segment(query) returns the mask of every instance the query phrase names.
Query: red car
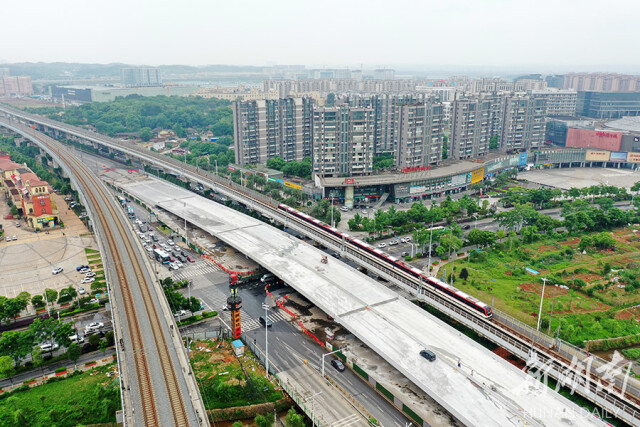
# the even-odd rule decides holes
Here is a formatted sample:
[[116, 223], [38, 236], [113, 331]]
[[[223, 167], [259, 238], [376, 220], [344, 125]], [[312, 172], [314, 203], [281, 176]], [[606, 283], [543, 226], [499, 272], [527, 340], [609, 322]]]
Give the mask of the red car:
[[187, 261], [192, 263], [196, 261], [190, 256], [185, 257], [187, 258]]

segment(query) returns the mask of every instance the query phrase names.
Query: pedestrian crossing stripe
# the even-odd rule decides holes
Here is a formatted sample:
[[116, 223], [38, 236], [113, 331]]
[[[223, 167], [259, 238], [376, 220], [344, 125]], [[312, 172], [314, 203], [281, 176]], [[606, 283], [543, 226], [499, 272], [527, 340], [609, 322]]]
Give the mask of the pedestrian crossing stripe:
[[211, 265], [202, 263], [196, 265], [190, 266], [183, 270], [175, 270], [173, 274], [175, 278], [180, 279], [186, 279], [210, 273], [222, 271], [222, 269], [216, 265]]
[[[264, 327], [257, 319], [252, 318], [243, 310], [241, 310], [241, 314], [242, 330], [248, 332], [257, 329]], [[268, 316], [269, 320], [273, 323], [288, 319], [284, 313], [276, 313]], [[230, 321], [230, 312], [226, 311], [222, 313], [226, 321]]]

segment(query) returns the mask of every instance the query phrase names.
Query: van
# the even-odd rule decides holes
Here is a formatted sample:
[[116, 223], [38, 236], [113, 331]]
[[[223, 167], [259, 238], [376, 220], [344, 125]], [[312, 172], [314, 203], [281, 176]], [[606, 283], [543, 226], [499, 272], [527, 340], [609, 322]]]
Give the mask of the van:
[[269, 319], [264, 316], [260, 316], [259, 319], [259, 321], [263, 326], [270, 327], [274, 324], [269, 320]]
[[420, 355], [431, 362], [435, 361], [436, 359], [436, 354], [429, 350], [421, 350], [420, 353]]
[[265, 273], [267, 274], [263, 275], [261, 279], [259, 280], [264, 283], [272, 280], [276, 277], [271, 273]]

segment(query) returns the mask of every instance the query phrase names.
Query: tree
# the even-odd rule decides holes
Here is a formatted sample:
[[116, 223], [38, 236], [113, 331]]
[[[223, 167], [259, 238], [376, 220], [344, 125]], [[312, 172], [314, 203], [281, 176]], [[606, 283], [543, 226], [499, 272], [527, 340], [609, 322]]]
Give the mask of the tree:
[[106, 350], [108, 346], [106, 340], [100, 340], [99, 345], [100, 352], [101, 351], [103, 351], [103, 356], [106, 352]]
[[21, 359], [27, 355], [32, 350], [34, 341], [33, 334], [28, 331], [6, 331], [0, 340], [0, 355], [11, 356], [17, 367], [20, 363]]
[[304, 421], [304, 417], [296, 412], [294, 408], [292, 406], [288, 412], [285, 419], [285, 423], [286, 427], [304, 427], [305, 425]]
[[459, 275], [460, 279], [466, 281], [469, 276], [469, 274], [467, 268], [462, 268]]
[[45, 304], [43, 295], [37, 294], [38, 295], [34, 295], [31, 299], [31, 302], [34, 308], [37, 310], [43, 307], [44, 307]]
[[606, 262], [603, 267], [603, 274], [604, 276], [608, 275], [611, 271], [611, 266], [609, 262]]
[[499, 139], [498, 141], [498, 136], [494, 135], [495, 136], [491, 136], [489, 140], [489, 149], [492, 150], [498, 149], [498, 145]]
[[98, 348], [100, 344], [101, 339], [99, 335], [95, 334], [91, 334], [93, 335], [90, 335], [88, 341], [91, 348], [94, 349]]
[[257, 415], [254, 420], [254, 421], [258, 427], [269, 427], [273, 426], [274, 422], [274, 415], [270, 413], [266, 413], [268, 414], [261, 415]]
[[282, 169], [286, 163], [279, 155], [267, 160], [266, 166], [269, 168], [277, 170], [282, 170]]
[[45, 292], [46, 300], [50, 303], [52, 303], [56, 301], [57, 300], [58, 292], [54, 290], [47, 288], [46, 287]]
[[244, 425], [241, 421], [237, 421], [232, 424], [232, 427], [244, 427]]
[[3, 378], [9, 378], [12, 385], [13, 384], [11, 378], [15, 372], [15, 368], [14, 363], [11, 357], [6, 355], [4, 356], [0, 356], [0, 376]]
[[150, 140], [153, 136], [153, 134], [152, 130], [148, 127], [143, 127], [139, 132], [139, 136], [141, 139], [141, 140], [146, 142]]
[[74, 362], [74, 366], [82, 353], [82, 350], [80, 346], [76, 343], [72, 343], [68, 348], [66, 354], [68, 359]]
[[469, 241], [469, 243], [473, 245], [477, 245], [482, 247], [494, 244], [497, 238], [496, 234], [490, 231], [477, 229], [472, 229], [469, 233], [467, 237]]

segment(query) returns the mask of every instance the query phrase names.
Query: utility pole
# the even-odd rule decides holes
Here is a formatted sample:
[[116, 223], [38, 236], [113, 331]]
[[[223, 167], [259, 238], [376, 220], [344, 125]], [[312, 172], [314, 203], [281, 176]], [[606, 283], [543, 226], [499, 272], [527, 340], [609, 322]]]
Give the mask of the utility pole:
[[555, 301], [555, 297], [558, 285], [556, 283], [554, 290], [552, 302], [551, 312], [549, 321], [548, 332], [547, 334], [550, 335], [551, 325], [554, 307]]
[[543, 287], [541, 299], [539, 312], [537, 326], [537, 331], [541, 330], [540, 329], [541, 319], [542, 308], [544, 297], [545, 288], [547, 279], [546, 278], [542, 278], [543, 283]]

